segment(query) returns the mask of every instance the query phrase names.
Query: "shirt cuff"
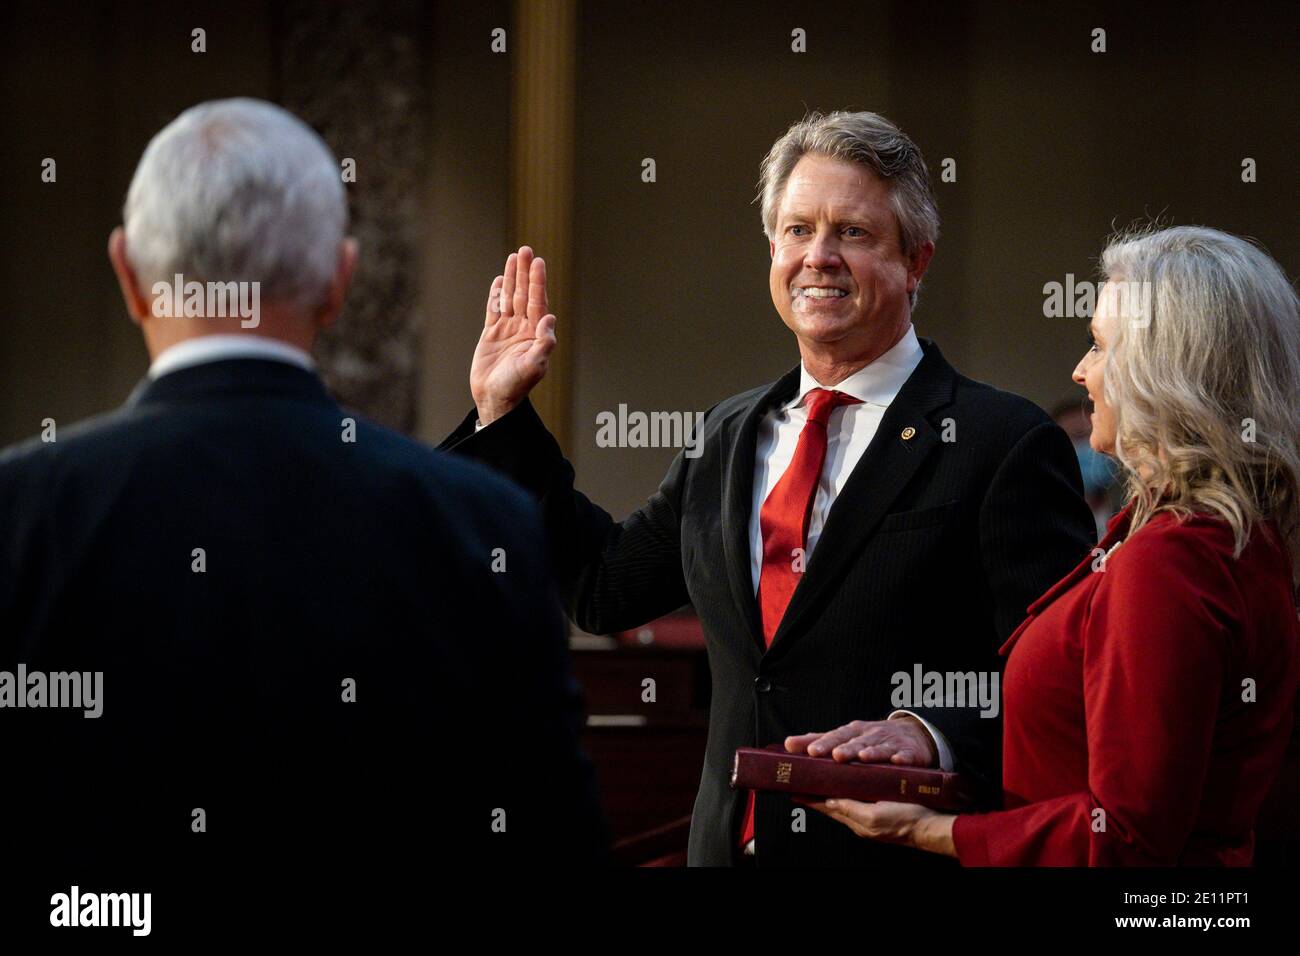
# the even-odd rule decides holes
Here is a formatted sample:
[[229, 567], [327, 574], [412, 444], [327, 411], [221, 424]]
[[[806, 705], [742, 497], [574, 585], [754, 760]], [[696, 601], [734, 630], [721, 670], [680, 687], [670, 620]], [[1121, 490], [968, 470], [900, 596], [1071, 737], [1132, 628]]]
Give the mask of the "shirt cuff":
[[955, 760], [950, 746], [944, 735], [934, 726], [919, 715], [907, 710], [894, 710], [886, 719], [894, 719], [901, 716], [910, 716], [918, 720], [929, 734], [935, 745], [938, 755], [940, 769], [947, 772], [952, 772], [955, 768]]

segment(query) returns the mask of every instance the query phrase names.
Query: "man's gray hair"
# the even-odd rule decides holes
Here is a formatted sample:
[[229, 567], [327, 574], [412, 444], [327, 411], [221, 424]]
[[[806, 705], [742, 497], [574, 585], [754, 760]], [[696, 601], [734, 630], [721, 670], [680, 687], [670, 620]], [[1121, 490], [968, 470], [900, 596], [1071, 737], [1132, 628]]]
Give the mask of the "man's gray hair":
[[925, 161], [917, 145], [889, 120], [874, 112], [835, 111], [825, 115], [813, 110], [776, 141], [761, 164], [760, 194], [763, 228], [769, 240], [775, 240], [777, 211], [789, 177], [800, 158], [809, 153], [862, 164], [888, 183], [891, 207], [899, 227], [899, 241], [904, 255], [910, 256], [927, 243], [936, 243], [939, 231], [939, 217]]
[[123, 211], [128, 259], [145, 293], [157, 281], [171, 282], [177, 273], [186, 280], [259, 282], [261, 299], [313, 312], [324, 301], [337, 266], [340, 245], [347, 227], [347, 204], [339, 165], [329, 148], [311, 128], [284, 109], [259, 100], [240, 98], [206, 102], [188, 109], [155, 135], [145, 150], [130, 185]]

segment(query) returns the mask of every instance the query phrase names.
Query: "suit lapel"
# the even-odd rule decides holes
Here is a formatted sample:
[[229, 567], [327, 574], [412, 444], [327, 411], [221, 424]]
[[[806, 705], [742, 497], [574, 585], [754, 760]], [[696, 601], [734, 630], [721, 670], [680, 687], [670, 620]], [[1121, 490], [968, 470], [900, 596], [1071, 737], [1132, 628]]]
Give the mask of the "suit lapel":
[[922, 339], [924, 358], [887, 409], [877, 431], [830, 510], [820, 538], [775, 635], [771, 651], [780, 652], [800, 632], [802, 623], [816, 614], [824, 594], [872, 534], [894, 500], [899, 496], [941, 439], [927, 416], [951, 402], [957, 375], [932, 342]]
[[767, 410], [793, 397], [800, 381], [800, 366], [796, 366], [780, 378], [752, 404], [736, 413], [731, 425], [734, 429], [732, 446], [723, 477], [723, 496], [722, 525], [726, 568], [733, 600], [759, 652], [764, 649], [761, 621], [753, 589], [751, 563], [750, 520], [753, 504], [753, 485], [758, 428]]

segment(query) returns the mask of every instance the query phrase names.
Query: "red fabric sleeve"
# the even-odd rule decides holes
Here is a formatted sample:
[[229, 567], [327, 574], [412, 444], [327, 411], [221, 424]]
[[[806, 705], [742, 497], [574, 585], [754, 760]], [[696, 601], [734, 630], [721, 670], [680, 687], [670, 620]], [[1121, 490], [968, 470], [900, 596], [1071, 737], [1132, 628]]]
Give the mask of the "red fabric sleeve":
[[1240, 599], [1222, 553], [1204, 537], [1205, 531], [1163, 523], [1140, 531], [1111, 555], [1088, 612], [1083, 635], [1083, 667], [1089, 789], [992, 814], [959, 816], [952, 835], [960, 861], [966, 865], [1026, 866], [1043, 865], [1175, 865], [1194, 826], [1206, 778], [1209, 757]]

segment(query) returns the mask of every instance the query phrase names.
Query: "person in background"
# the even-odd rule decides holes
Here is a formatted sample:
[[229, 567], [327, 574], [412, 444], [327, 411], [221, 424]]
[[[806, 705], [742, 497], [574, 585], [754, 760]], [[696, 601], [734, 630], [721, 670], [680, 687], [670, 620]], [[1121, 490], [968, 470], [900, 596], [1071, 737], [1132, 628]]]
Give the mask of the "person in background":
[[1071, 440], [1078, 458], [1084, 486], [1084, 496], [1093, 513], [1097, 526], [1097, 538], [1104, 537], [1109, 521], [1122, 506], [1122, 486], [1118, 479], [1118, 470], [1113, 459], [1095, 450], [1090, 444], [1091, 418], [1084, 400], [1066, 399], [1056, 405], [1051, 412], [1053, 420], [1063, 429]]

